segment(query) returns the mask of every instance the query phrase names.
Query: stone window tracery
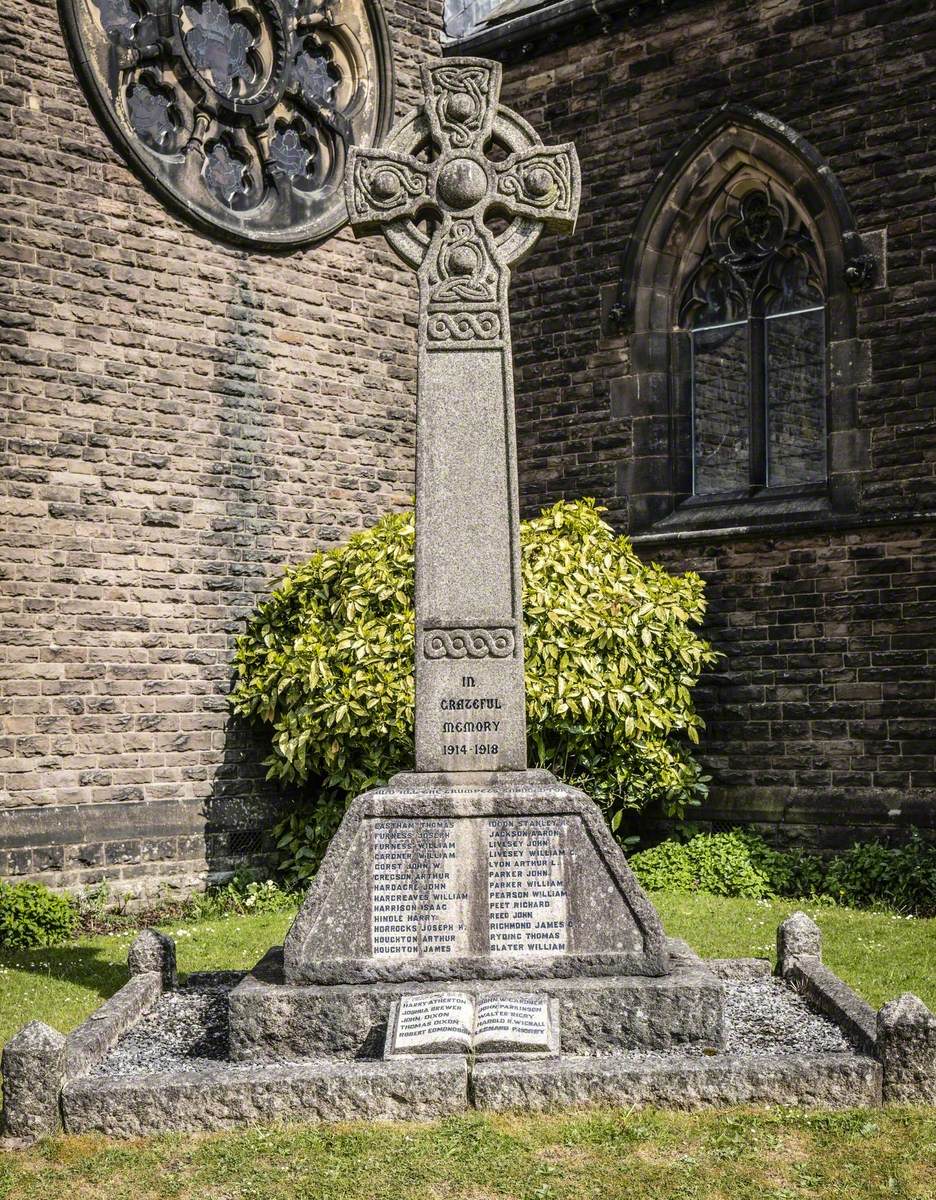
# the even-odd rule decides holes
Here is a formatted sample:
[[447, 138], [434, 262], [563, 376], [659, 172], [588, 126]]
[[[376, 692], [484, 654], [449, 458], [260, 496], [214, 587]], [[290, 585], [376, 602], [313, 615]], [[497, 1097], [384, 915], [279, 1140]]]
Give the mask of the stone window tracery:
[[623, 249], [619, 284], [602, 292], [602, 328], [621, 355], [621, 376], [610, 378], [610, 416], [628, 423], [632, 448], [617, 466], [615, 501], [625, 500], [630, 532], [717, 529], [783, 523], [853, 510], [861, 471], [866, 469], [869, 438], [859, 422], [857, 396], [868, 371], [868, 345], [857, 337], [858, 293], [879, 285], [885, 268], [883, 233], [859, 234], [839, 179], [813, 146], [777, 118], [731, 102], [707, 117], [657, 177]]
[[690, 345], [691, 467], [692, 493], [702, 495], [762, 487], [780, 487], [821, 482], [826, 476], [825, 289], [823, 265], [812, 234], [790, 200], [771, 179], [747, 175], [719, 193], [704, 225], [705, 243], [700, 262], [691, 271], [680, 295], [679, 328], [688, 331]]

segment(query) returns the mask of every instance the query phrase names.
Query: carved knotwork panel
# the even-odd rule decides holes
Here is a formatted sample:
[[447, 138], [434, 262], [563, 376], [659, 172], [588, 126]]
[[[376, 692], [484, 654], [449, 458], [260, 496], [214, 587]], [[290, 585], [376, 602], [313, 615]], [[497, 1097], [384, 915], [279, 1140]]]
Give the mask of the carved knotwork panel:
[[392, 72], [389, 43], [379, 0], [62, 0], [72, 58], [97, 114], [117, 148], [147, 184], [203, 227], [239, 241], [273, 248], [303, 245], [330, 234], [348, 219], [342, 184], [349, 148], [379, 143], [387, 130], [392, 108]]

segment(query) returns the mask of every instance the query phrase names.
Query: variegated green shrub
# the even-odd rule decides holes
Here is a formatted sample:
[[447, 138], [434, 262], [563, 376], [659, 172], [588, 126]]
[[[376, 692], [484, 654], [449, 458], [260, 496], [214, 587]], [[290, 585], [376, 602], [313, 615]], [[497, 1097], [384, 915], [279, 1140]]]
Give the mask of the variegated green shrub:
[[[703, 583], [693, 572], [678, 576], [639, 561], [626, 537], [616, 536], [593, 501], [557, 504], [521, 527], [530, 762], [584, 789], [604, 806], [613, 828], [620, 829], [622, 814], [660, 799], [667, 813], [681, 816], [705, 794], [706, 779], [689, 751], [703, 724], [692, 707], [692, 687], [715, 654], [692, 629], [704, 612]], [[271, 735], [269, 776], [308, 788], [308, 811], [296, 812], [279, 830], [285, 870], [294, 878], [308, 877], [347, 803], [355, 794], [413, 765], [413, 514], [385, 516], [377, 525], [289, 570], [268, 601], [261, 605], [238, 641], [232, 706], [239, 715], [265, 723]]]

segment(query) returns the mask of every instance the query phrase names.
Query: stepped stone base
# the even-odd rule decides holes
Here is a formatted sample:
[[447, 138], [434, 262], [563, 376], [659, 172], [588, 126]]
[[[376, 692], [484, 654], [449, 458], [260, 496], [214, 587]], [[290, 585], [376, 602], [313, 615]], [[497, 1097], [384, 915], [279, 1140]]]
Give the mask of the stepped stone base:
[[584, 1107], [598, 1105], [655, 1105], [690, 1109], [716, 1105], [753, 1104], [837, 1108], [875, 1105], [881, 1102], [881, 1066], [873, 1058], [849, 1054], [817, 1056], [796, 1055], [763, 1057], [718, 1056], [717, 1060], [673, 1059], [657, 1062], [610, 1058], [569, 1057], [535, 1062], [477, 1062], [472, 1072], [472, 1100], [477, 1109], [539, 1111], [556, 1107]]
[[340, 985], [291, 984], [284, 981], [282, 950], [272, 949], [229, 996], [231, 1058], [237, 1061], [265, 1062], [313, 1058], [362, 1059], [381, 1057], [391, 1005], [403, 994], [449, 988], [475, 994], [516, 990], [546, 994], [558, 1000], [561, 1054], [568, 1055], [597, 1055], [689, 1045], [723, 1046], [723, 991], [720, 981], [683, 942], [668, 943], [672, 973], [666, 976], [624, 976], [435, 982], [383, 983]]
[[210, 1071], [154, 1073], [110, 1079], [83, 1077], [68, 1084], [61, 1095], [64, 1122], [67, 1133], [97, 1132], [113, 1137], [138, 1137], [161, 1133], [221, 1130], [282, 1121], [309, 1123], [343, 1120], [429, 1120], [474, 1109], [539, 1111], [555, 1108], [606, 1105], [653, 1105], [690, 1109], [727, 1104], [774, 1104], [829, 1108], [874, 1106], [881, 1101], [881, 1065], [869, 1056], [841, 1054], [816, 1056], [719, 1057], [710, 1061], [677, 1057], [651, 1062], [638, 1056], [611, 1058], [575, 1056], [537, 1062], [512, 1059], [475, 1063], [469, 1079], [468, 1063], [462, 1056], [425, 1057], [416, 1062], [317, 1062], [218, 1067]]
[[407, 1062], [320, 1062], [246, 1068], [220, 1065], [215, 1069], [189, 1072], [162, 1072], [119, 1078], [84, 1077], [67, 1084], [62, 1093], [61, 1104], [66, 1133], [97, 1132], [115, 1137], [139, 1137], [171, 1130], [184, 1132], [218, 1130], [279, 1121], [410, 1120], [438, 1118], [462, 1111], [467, 1107], [467, 1066], [464, 1058], [449, 1057]]

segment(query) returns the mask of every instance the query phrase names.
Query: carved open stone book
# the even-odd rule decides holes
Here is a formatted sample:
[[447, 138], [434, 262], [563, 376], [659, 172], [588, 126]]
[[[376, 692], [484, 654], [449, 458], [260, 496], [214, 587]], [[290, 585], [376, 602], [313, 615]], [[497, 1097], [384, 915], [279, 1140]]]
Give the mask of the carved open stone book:
[[513, 991], [474, 996], [459, 990], [404, 995], [391, 1009], [384, 1057], [419, 1054], [528, 1054], [557, 1054], [556, 1013], [552, 1011], [550, 998], [543, 995]]

